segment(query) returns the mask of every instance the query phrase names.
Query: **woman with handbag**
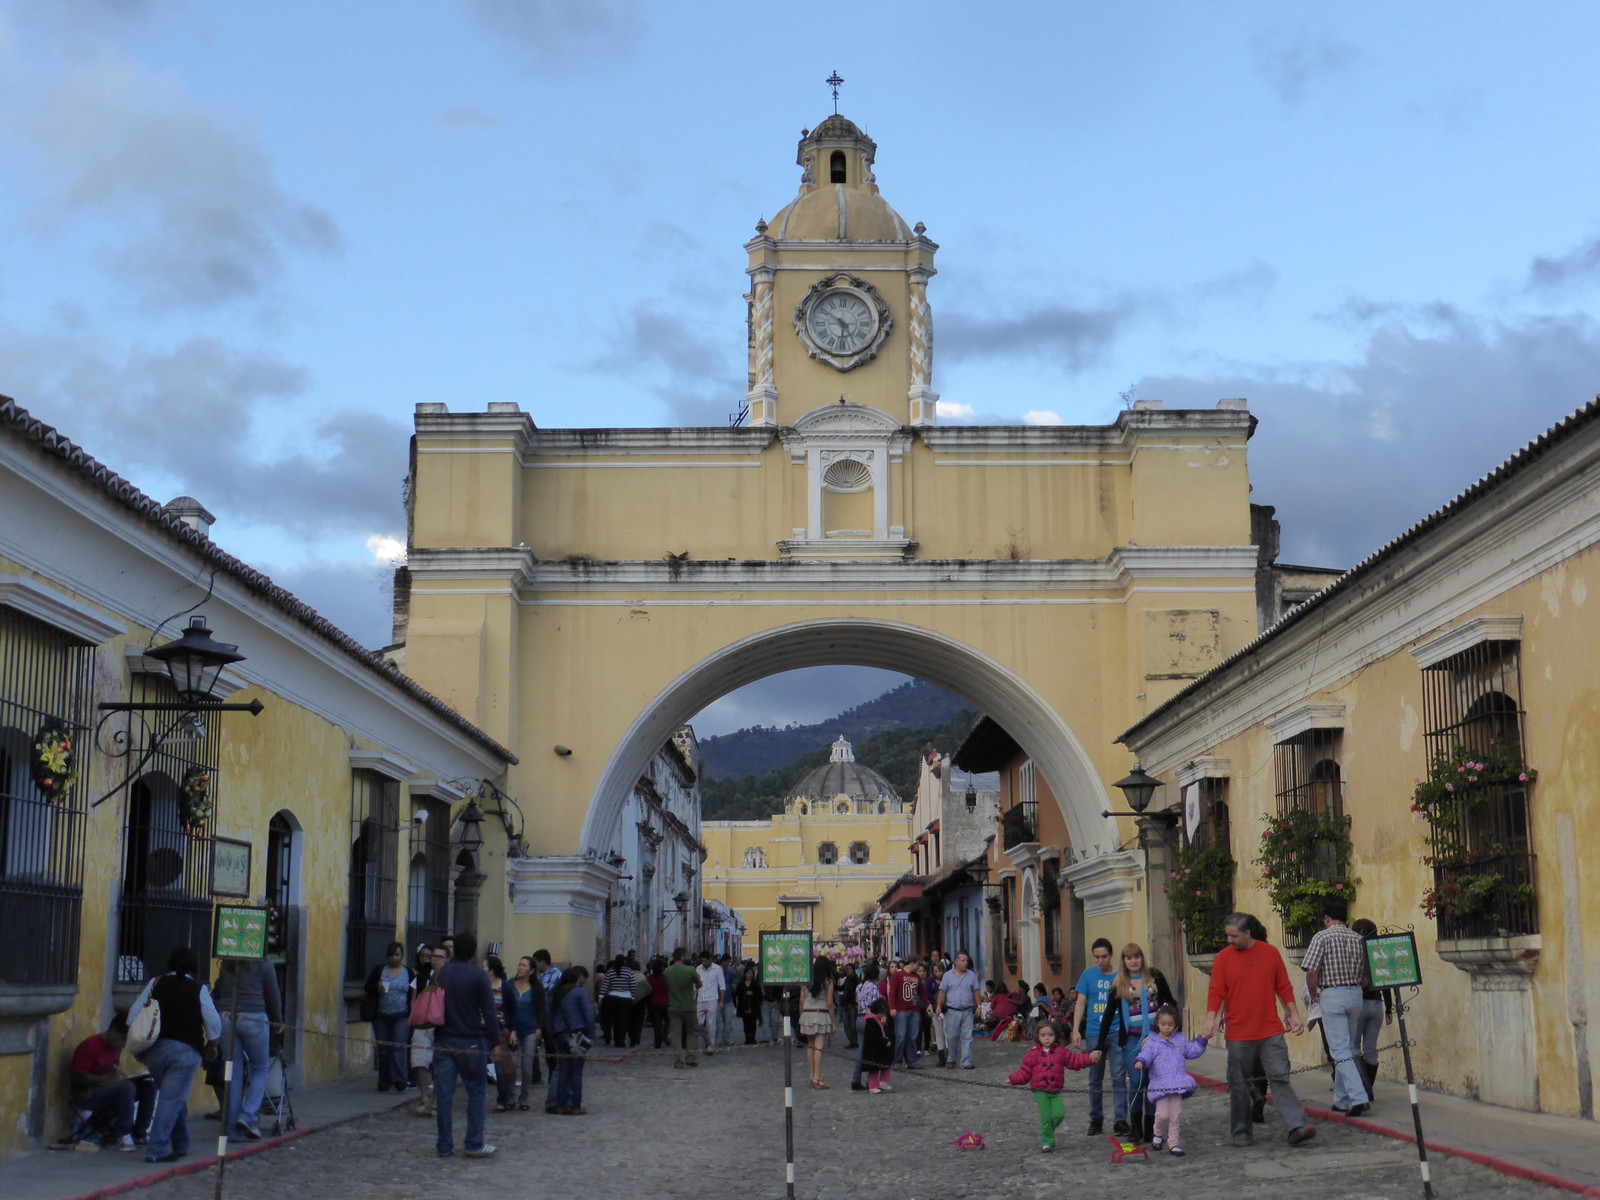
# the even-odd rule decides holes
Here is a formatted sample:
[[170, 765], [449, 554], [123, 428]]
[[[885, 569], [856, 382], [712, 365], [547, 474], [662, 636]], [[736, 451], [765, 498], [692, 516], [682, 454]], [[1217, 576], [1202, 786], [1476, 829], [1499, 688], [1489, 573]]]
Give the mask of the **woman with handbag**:
[[428, 975], [418, 974], [411, 984], [413, 996], [407, 1020], [411, 1033], [410, 1063], [415, 1084], [422, 1095], [416, 1110], [420, 1116], [435, 1116], [436, 1098], [432, 1083], [435, 1030], [443, 1024], [443, 991], [434, 982], [434, 977], [449, 959], [449, 952], [442, 946], [431, 948]]
[[220, 1037], [222, 1025], [208, 989], [195, 978], [199, 967], [193, 950], [181, 946], [170, 954], [167, 972], [149, 982], [130, 1010], [137, 1018], [149, 1004], [157, 1007], [160, 1020], [159, 1036], [142, 1057], [157, 1089], [157, 1108], [149, 1130], [145, 1162], [175, 1162], [188, 1154], [191, 1145], [187, 1121], [189, 1098], [205, 1044]]
[[407, 1018], [409, 1013], [413, 975], [404, 962], [405, 946], [396, 940], [387, 947], [385, 962], [374, 967], [365, 983], [362, 1017], [371, 1023], [379, 1092], [387, 1091], [391, 1086], [399, 1093], [409, 1087], [406, 1056], [409, 1033]]
[[565, 969], [549, 1003], [550, 1027], [547, 1033], [555, 1060], [546, 1100], [546, 1112], [561, 1115], [587, 1115], [582, 1103], [583, 1070], [586, 1055], [596, 1033], [595, 1009], [584, 985], [590, 973], [580, 965]]

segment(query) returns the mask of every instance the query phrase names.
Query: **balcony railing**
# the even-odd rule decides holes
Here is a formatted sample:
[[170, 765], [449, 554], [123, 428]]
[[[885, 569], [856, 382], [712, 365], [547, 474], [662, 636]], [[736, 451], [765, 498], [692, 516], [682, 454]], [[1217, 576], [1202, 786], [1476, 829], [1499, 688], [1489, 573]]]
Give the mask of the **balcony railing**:
[[1020, 844], [1038, 842], [1037, 801], [1023, 801], [1003, 813], [1001, 821], [1002, 827], [1002, 847], [1008, 850]]
[[1455, 895], [1452, 913], [1438, 918], [1438, 937], [1443, 940], [1470, 939], [1530, 935], [1539, 933], [1537, 898], [1535, 893], [1536, 857], [1532, 853], [1510, 852], [1451, 867], [1449, 872]]

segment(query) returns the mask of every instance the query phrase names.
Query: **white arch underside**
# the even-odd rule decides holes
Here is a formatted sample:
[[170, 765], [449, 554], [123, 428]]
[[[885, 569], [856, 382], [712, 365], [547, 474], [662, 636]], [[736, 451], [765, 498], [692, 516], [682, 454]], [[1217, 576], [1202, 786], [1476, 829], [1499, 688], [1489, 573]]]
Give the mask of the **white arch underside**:
[[651, 756], [683, 722], [721, 696], [754, 681], [789, 670], [826, 665], [858, 665], [894, 670], [930, 681], [970, 701], [1000, 725], [1036, 763], [1056, 797], [1074, 847], [1084, 854], [1114, 850], [1118, 842], [1114, 822], [1100, 814], [1111, 806], [1103, 784], [1072, 730], [1025, 680], [969, 646], [937, 632], [905, 623], [864, 619], [836, 619], [804, 622], [772, 629], [731, 644], [685, 671], [648, 704], [621, 739], [599, 780], [587, 811], [580, 850], [609, 848], [619, 835], [624, 803]]

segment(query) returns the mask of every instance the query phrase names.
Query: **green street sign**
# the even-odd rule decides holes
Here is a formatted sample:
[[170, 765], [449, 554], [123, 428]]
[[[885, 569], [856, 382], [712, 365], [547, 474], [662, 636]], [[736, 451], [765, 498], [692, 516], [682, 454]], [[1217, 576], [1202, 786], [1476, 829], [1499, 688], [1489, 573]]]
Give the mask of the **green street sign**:
[[766, 985], [810, 984], [812, 972], [812, 935], [810, 931], [762, 931], [759, 935], [759, 958], [761, 982]]
[[1378, 989], [1408, 986], [1420, 986], [1420, 967], [1414, 934], [1408, 931], [1403, 933], [1376, 936], [1366, 939], [1366, 949], [1371, 986]]
[[237, 905], [219, 905], [216, 910], [213, 957], [229, 959], [263, 959], [266, 954], [268, 919], [268, 908]]

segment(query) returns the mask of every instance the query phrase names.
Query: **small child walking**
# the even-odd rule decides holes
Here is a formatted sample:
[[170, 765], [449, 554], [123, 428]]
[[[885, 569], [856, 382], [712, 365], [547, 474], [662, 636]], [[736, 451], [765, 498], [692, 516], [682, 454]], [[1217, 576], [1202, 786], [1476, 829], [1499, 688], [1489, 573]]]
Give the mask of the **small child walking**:
[[1027, 1086], [1032, 1090], [1039, 1114], [1041, 1133], [1041, 1151], [1048, 1153], [1054, 1150], [1056, 1128], [1064, 1121], [1065, 1115], [1062, 1097], [1066, 1070], [1085, 1070], [1101, 1058], [1100, 1050], [1085, 1054], [1073, 1051], [1058, 1040], [1058, 1027], [1051, 1021], [1039, 1021], [1035, 1031], [1035, 1041], [1018, 1068], [1007, 1078], [1013, 1086]]
[[1157, 1010], [1154, 1029], [1139, 1051], [1135, 1061], [1135, 1069], [1147, 1070], [1148, 1094], [1155, 1104], [1153, 1149], [1160, 1150], [1165, 1142], [1172, 1156], [1185, 1156], [1180, 1144], [1181, 1109], [1184, 1098], [1196, 1091], [1196, 1081], [1185, 1069], [1186, 1060], [1198, 1058], [1206, 1049], [1207, 1039], [1203, 1036], [1191, 1041], [1179, 1031], [1179, 1016], [1174, 1005], [1164, 1004]]
[[894, 1090], [891, 1086], [894, 1040], [888, 1026], [887, 1002], [881, 997], [872, 1002], [863, 1025], [862, 1067], [867, 1073], [868, 1091], [872, 1094]]

